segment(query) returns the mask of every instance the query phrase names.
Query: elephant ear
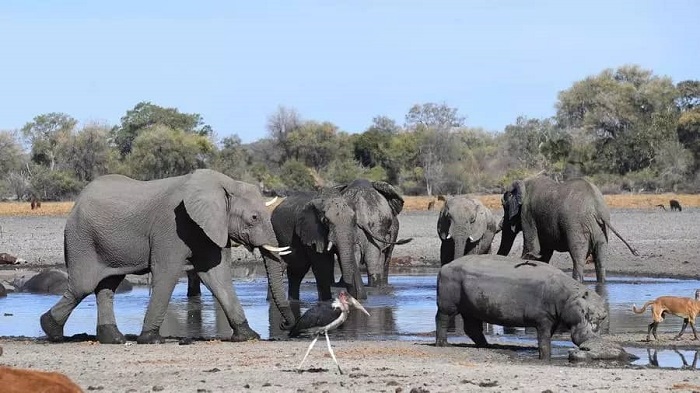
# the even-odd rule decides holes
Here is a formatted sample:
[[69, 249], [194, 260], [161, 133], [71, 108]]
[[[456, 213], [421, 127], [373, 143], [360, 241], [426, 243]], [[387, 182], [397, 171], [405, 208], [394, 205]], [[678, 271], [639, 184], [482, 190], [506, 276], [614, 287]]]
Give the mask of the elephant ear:
[[391, 208], [393, 216], [397, 216], [403, 210], [404, 201], [400, 195], [396, 191], [394, 187], [389, 184], [385, 182], [379, 181], [373, 181], [372, 184], [373, 188], [383, 195], [389, 204]]
[[209, 171], [203, 170], [197, 170], [191, 174], [184, 186], [183, 202], [188, 215], [204, 232], [216, 245], [222, 248], [225, 247], [228, 241], [228, 216], [227, 212], [228, 206], [227, 200], [228, 196], [226, 191], [217, 177], [212, 175]]
[[326, 240], [328, 236], [328, 229], [326, 224], [322, 221], [323, 213], [322, 200], [317, 198], [310, 201], [303, 206], [298, 212], [298, 216], [296, 222], [295, 232], [303, 244], [312, 248], [319, 253], [323, 253], [326, 246]]
[[446, 240], [448, 235], [450, 234], [450, 229], [452, 221], [448, 211], [447, 206], [444, 206], [440, 211], [437, 223], [437, 229], [438, 235], [441, 240]]
[[524, 186], [522, 181], [518, 180], [513, 182], [510, 190], [504, 196], [504, 208], [507, 208], [508, 221], [511, 221], [520, 211], [520, 210], [524, 196]]
[[486, 210], [486, 207], [481, 204], [477, 203], [475, 209], [475, 220], [472, 226], [475, 238], [474, 241], [481, 239], [484, 235], [487, 229], [488, 222], [488, 218]]

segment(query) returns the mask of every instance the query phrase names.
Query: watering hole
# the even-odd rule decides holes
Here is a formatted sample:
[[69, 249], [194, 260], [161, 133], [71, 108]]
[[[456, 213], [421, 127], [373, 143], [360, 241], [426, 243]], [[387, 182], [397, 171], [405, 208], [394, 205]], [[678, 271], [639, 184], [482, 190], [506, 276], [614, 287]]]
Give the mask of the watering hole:
[[[403, 340], [430, 342], [434, 340], [435, 321], [436, 269], [425, 269], [419, 273], [389, 275], [389, 287], [381, 289], [369, 288], [368, 299], [361, 301], [372, 316], [367, 316], [358, 312], [352, 313], [342, 327], [332, 333], [332, 339]], [[686, 280], [659, 278], [619, 277], [611, 276], [605, 285], [597, 285], [592, 277], [586, 277], [588, 286], [606, 298], [610, 313], [608, 333], [638, 333], [640, 340], [644, 338], [651, 318], [649, 310], [639, 315], [632, 312], [632, 304], [640, 307], [644, 302], [663, 295], [670, 295], [691, 297], [700, 285], [700, 280]], [[161, 331], [162, 336], [206, 338], [230, 338], [231, 330], [223, 313], [210, 292], [202, 287], [202, 297], [187, 299], [187, 281], [181, 280], [175, 288]], [[60, 296], [23, 293], [11, 293], [0, 299], [0, 337], [16, 336], [39, 337], [44, 335], [39, 325], [39, 316], [55, 304]], [[250, 325], [263, 339], [284, 337], [284, 333], [278, 327], [281, 321], [279, 312], [266, 301], [267, 282], [260, 272], [249, 273], [234, 280], [234, 288], [243, 306]], [[118, 326], [124, 334], [139, 334], [149, 296], [148, 286], [135, 286], [131, 292], [115, 295], [115, 309]], [[629, 347], [624, 349], [640, 358], [632, 364], [672, 368], [698, 368], [700, 350]], [[82, 333], [95, 334], [96, 306], [94, 296], [89, 296], [74, 310], [65, 326], [65, 336]], [[537, 358], [536, 335], [533, 330], [515, 329], [505, 330], [497, 326], [488, 326], [487, 337], [490, 343], [501, 344], [523, 343], [532, 346], [532, 350], [521, 351], [521, 356]], [[301, 314], [316, 302], [316, 288], [312, 277], [303, 283], [301, 301], [291, 303]], [[668, 341], [681, 329], [682, 319], [670, 315], [658, 328], [659, 337]], [[553, 358], [565, 358], [573, 344], [569, 341], [553, 341]], [[470, 343], [458, 323], [456, 330], [449, 333], [450, 343]], [[693, 335], [689, 327], [685, 335]]]

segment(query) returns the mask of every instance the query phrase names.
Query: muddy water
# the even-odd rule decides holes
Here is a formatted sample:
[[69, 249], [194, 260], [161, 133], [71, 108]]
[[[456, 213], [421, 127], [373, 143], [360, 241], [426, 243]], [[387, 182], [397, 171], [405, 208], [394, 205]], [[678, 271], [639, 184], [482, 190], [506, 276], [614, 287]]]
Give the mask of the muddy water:
[[[332, 334], [334, 339], [405, 340], [434, 341], [435, 290], [436, 280], [435, 270], [431, 270], [420, 274], [396, 274], [390, 277], [390, 287], [382, 290], [371, 289], [368, 298], [363, 304], [370, 313], [369, 317], [359, 313], [352, 313], [342, 328]], [[589, 286], [606, 298], [610, 312], [610, 323], [608, 327], [610, 333], [639, 333], [643, 339], [650, 319], [650, 311], [638, 316], [630, 311], [633, 303], [639, 307], [646, 301], [662, 295], [693, 296], [696, 288], [700, 288], [700, 281], [667, 279], [610, 277], [608, 283], [601, 287], [590, 281]], [[222, 338], [230, 336], [231, 330], [220, 308], [208, 291], [204, 288], [200, 299], [186, 298], [186, 282], [181, 281], [176, 287], [161, 332], [164, 336]], [[11, 293], [5, 298], [0, 298], [0, 336], [18, 336], [39, 337], [43, 335], [38, 323], [39, 316], [53, 305], [60, 297], [53, 295], [37, 295], [22, 293]], [[270, 307], [266, 299], [266, 280], [256, 274], [249, 274], [244, 278], [235, 279], [234, 286], [251, 326], [264, 338], [282, 338], [284, 333], [277, 328], [281, 318], [274, 307]], [[116, 321], [124, 334], [139, 334], [149, 296], [148, 287], [136, 287], [133, 291], [115, 296]], [[651, 350], [648, 354], [645, 348], [629, 348], [628, 350], [640, 357], [636, 364], [657, 364], [663, 367], [696, 367], [698, 355], [695, 351]], [[96, 308], [94, 296], [90, 296], [83, 301], [70, 317], [65, 328], [65, 335], [81, 333], [95, 334]], [[524, 342], [533, 344], [532, 354], [525, 350], [524, 356], [536, 356], [536, 342], [534, 333], [523, 329], [505, 330], [497, 326], [488, 326], [489, 342], [500, 344]], [[316, 302], [315, 284], [310, 279], [302, 286], [302, 301], [292, 305], [301, 313]], [[671, 316], [658, 327], [659, 336], [670, 336], [677, 333], [681, 326], [681, 319]], [[572, 342], [558, 341], [553, 344], [559, 348], [555, 356], [565, 357], [567, 349], [573, 347]], [[460, 322], [449, 341], [457, 343], [470, 341], [461, 333]]]

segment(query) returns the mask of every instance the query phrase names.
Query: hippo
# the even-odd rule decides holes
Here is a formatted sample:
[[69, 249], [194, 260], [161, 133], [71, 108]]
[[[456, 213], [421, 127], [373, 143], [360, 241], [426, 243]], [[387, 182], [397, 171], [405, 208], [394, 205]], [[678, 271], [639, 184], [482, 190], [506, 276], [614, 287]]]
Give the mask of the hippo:
[[[479, 347], [488, 347], [483, 331], [483, 322], [509, 327], [535, 327], [537, 331], [539, 358], [546, 361], [551, 360], [551, 340], [553, 333], [560, 329], [571, 331], [571, 340], [581, 349], [586, 349], [585, 342], [599, 339], [598, 330], [607, 318], [608, 314], [604, 301], [599, 295], [560, 270], [546, 263], [522, 260], [503, 256], [486, 254], [482, 255], [467, 255], [441, 267], [438, 274], [436, 328], [436, 346], [447, 346], [446, 334], [450, 317], [460, 313], [463, 319], [465, 334]], [[623, 357], [624, 352], [620, 346], [617, 351], [602, 352], [602, 357]], [[588, 358], [601, 359], [596, 353]]]
[[[16, 282], [16, 287], [19, 292], [25, 292], [41, 294], [48, 294], [61, 295], [67, 290], [68, 284], [68, 274], [64, 271], [56, 269], [45, 269], [23, 282]], [[134, 286], [126, 280], [123, 280], [116, 290], [116, 293], [130, 292]]]

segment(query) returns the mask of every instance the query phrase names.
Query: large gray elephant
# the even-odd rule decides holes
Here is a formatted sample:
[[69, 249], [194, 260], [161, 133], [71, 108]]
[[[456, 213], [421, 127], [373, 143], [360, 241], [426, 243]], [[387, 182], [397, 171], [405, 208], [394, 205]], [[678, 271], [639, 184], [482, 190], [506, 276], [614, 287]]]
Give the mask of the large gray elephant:
[[582, 178], [573, 179], [558, 183], [547, 177], [542, 175], [523, 180], [516, 180], [504, 194], [502, 200], [504, 211], [502, 227], [502, 240], [498, 251], [498, 255], [508, 255], [512, 247], [516, 235], [522, 230], [523, 234], [523, 247], [522, 258], [549, 262], [554, 251], [569, 252], [573, 262], [573, 278], [583, 282], [583, 269], [588, 255], [592, 256], [595, 263], [597, 282], [604, 282], [608, 242], [608, 227], [619, 237], [635, 256], [639, 254], [619, 234], [610, 223], [610, 213], [599, 189], [590, 182]]
[[404, 200], [390, 184], [379, 181], [371, 181], [364, 179], [358, 179], [348, 184], [335, 187], [341, 192], [350, 207], [354, 210], [357, 222], [356, 235], [358, 246], [355, 251], [358, 276], [360, 266], [366, 265], [369, 286], [380, 286], [388, 283], [388, 276], [389, 264], [394, 246], [409, 243], [413, 238], [397, 240], [399, 228], [398, 214], [403, 210]]
[[271, 220], [279, 243], [289, 245], [291, 253], [282, 257], [287, 264], [289, 292], [287, 298], [299, 300], [300, 294], [300, 283], [311, 267], [315, 276], [319, 301], [331, 300], [331, 286], [334, 281], [334, 256], [338, 257], [343, 276], [343, 281], [347, 283], [348, 290], [353, 297], [366, 299], [366, 293], [360, 277], [356, 272], [355, 256], [356, 234], [357, 224], [354, 211], [350, 208], [343, 197], [335, 190], [330, 189], [319, 192], [301, 192], [289, 196], [272, 211]]
[[449, 197], [441, 195], [437, 198], [445, 203], [439, 214], [437, 224], [437, 232], [441, 242], [440, 260], [443, 266], [455, 259], [468, 254], [486, 254], [490, 253], [493, 237], [501, 230], [499, 221], [487, 207], [480, 200], [464, 195]]
[[152, 292], [137, 343], [163, 343], [159, 332], [172, 292], [182, 272], [190, 268], [195, 271], [220, 304], [233, 330], [232, 341], [256, 339], [260, 336], [251, 329], [233, 288], [229, 252], [224, 249], [234, 244], [241, 244], [251, 251], [257, 247], [262, 254], [268, 275], [268, 284], [273, 300], [286, 320], [286, 327], [292, 326], [295, 320], [284, 294], [283, 265], [278, 254], [286, 251], [287, 247], [278, 247], [268, 211], [257, 187], [231, 178], [213, 170], [196, 170], [192, 174], [150, 181], [137, 181], [121, 175], [105, 175], [88, 184], [79, 196], [67, 219], [64, 234], [65, 258], [69, 279], [69, 288], [52, 308], [40, 317], [41, 327], [52, 342], [63, 339], [63, 327], [72, 310], [90, 293], [95, 293], [97, 302], [97, 339], [102, 343], [125, 343], [125, 338], [117, 328], [113, 306], [114, 291], [127, 274], [152, 273]]
[[[549, 360], [551, 355], [551, 337], [558, 328], [570, 330], [573, 343], [580, 346], [589, 341], [599, 339], [598, 330], [609, 316], [602, 298], [584, 285], [569, 277], [560, 270], [548, 264], [493, 255], [467, 255], [439, 268], [437, 287], [436, 346], [447, 346], [447, 330], [449, 318], [458, 314], [463, 318], [464, 332], [479, 347], [489, 346], [483, 332], [484, 322], [509, 327], [536, 327], [539, 353], [540, 359]], [[606, 351], [592, 357], [617, 357], [625, 352], [620, 348], [618, 352]]]

